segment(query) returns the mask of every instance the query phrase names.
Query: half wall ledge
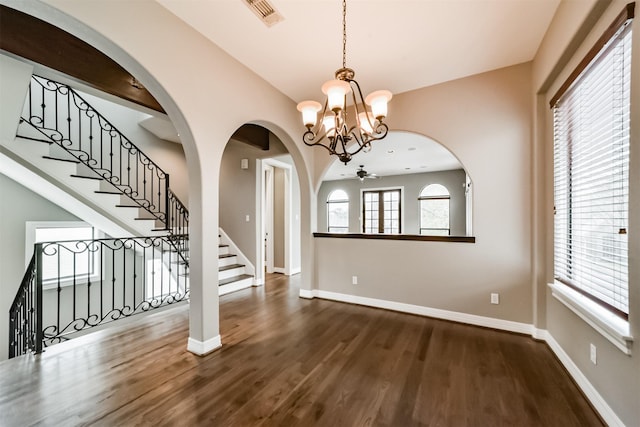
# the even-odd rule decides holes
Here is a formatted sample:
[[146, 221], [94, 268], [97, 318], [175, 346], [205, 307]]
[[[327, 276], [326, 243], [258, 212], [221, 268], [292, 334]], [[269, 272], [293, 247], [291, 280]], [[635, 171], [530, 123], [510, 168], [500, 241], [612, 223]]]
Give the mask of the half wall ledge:
[[312, 236], [320, 238], [333, 238], [356, 239], [392, 240], [426, 241], [464, 243], [475, 243], [475, 236], [433, 236], [421, 235], [399, 234], [373, 234], [351, 233], [331, 233], [315, 232]]

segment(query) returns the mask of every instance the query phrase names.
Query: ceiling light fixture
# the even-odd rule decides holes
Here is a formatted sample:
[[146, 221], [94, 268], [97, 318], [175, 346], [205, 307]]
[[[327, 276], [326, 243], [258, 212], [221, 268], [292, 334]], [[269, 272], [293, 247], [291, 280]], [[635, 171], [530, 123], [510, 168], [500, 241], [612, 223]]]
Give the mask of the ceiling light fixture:
[[[371, 148], [371, 142], [382, 139], [388, 134], [388, 127], [383, 121], [387, 114], [387, 103], [392, 97], [391, 91], [383, 90], [375, 91], [364, 98], [358, 82], [354, 78], [355, 74], [354, 70], [346, 67], [346, 0], [343, 0], [343, 21], [343, 38], [342, 67], [335, 72], [335, 79], [327, 82], [322, 86], [322, 91], [327, 97], [323, 109], [321, 104], [315, 101], [304, 101], [298, 104], [297, 108], [302, 114], [303, 122], [307, 129], [303, 136], [303, 142], [309, 146], [321, 146], [328, 150], [330, 155], [337, 155], [341, 162], [346, 164], [351, 160], [352, 156], [363, 150], [368, 152]], [[349, 92], [353, 98], [353, 118], [349, 120], [346, 103]], [[322, 109], [321, 119], [318, 123], [318, 114]], [[321, 143], [326, 136], [328, 144]]]

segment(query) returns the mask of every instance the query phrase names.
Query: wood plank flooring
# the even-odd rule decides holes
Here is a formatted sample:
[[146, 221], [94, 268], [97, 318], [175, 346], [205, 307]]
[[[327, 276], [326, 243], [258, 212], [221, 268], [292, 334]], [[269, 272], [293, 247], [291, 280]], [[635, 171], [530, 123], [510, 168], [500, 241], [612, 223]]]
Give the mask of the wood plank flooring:
[[604, 425], [545, 344], [528, 337], [405, 314], [321, 300], [299, 299], [296, 279], [270, 274], [264, 287], [245, 290], [221, 297], [222, 349], [202, 358], [185, 351], [188, 334], [187, 306], [148, 316], [130, 326], [110, 328], [53, 347], [39, 357], [28, 356], [0, 363], [0, 426], [147, 426], [505, 426], [600, 426]]

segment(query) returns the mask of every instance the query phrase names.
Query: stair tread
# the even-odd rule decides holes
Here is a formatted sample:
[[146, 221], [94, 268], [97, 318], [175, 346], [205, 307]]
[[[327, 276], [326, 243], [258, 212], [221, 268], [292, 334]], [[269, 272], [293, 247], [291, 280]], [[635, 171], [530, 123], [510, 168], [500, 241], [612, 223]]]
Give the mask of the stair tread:
[[243, 264], [231, 264], [231, 265], [219, 267], [219, 270], [220, 272], [234, 269], [239, 268], [245, 267], [245, 265]]
[[61, 158], [50, 156], [45, 155], [41, 158], [52, 160], [60, 161], [78, 164], [81, 162], [76, 159], [69, 159]]
[[221, 254], [220, 253], [219, 258], [228, 258], [238, 256], [234, 254]]
[[229, 245], [225, 244], [219, 244], [219, 248], [222, 247], [229, 247]]
[[71, 174], [70, 176], [75, 178], [79, 178], [95, 180], [103, 180], [103, 178], [98, 176], [87, 176], [75, 174]]
[[139, 208], [142, 206], [138, 205], [130, 205], [122, 204], [118, 204], [114, 206], [119, 207], [137, 208]]
[[234, 276], [229, 278], [220, 280], [219, 283], [220, 286], [228, 284], [242, 280], [252, 278], [254, 277], [251, 275], [244, 274], [242, 275]]
[[121, 195], [124, 193], [117, 191], [97, 190], [93, 192], [97, 194], [106, 194], [117, 195]]

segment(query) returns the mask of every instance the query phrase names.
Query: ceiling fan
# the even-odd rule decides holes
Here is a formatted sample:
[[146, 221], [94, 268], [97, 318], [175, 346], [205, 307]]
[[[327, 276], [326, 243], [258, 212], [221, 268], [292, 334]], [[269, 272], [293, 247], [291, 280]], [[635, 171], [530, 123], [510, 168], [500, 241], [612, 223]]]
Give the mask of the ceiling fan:
[[358, 170], [356, 173], [357, 176], [361, 182], [366, 178], [371, 179], [378, 179], [379, 177], [378, 175], [373, 173], [369, 173], [365, 170], [364, 169], [364, 165], [360, 165]]

